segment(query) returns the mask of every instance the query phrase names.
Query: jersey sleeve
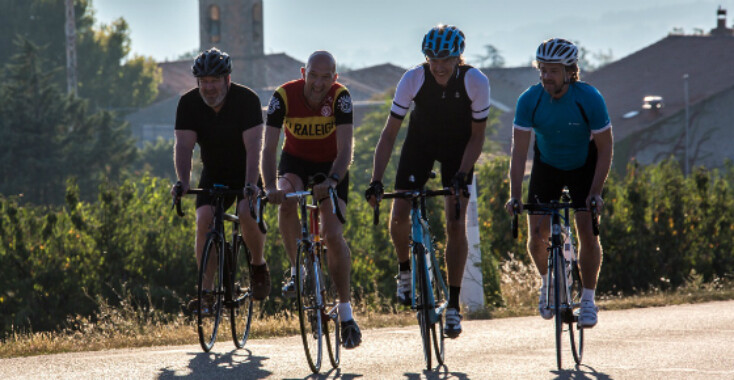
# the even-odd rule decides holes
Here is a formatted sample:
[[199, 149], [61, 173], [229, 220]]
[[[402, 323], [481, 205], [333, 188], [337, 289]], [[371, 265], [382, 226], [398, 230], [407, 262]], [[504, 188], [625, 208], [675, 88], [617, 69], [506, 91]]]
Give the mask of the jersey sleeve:
[[605, 101], [601, 93], [597, 89], [592, 87], [592, 94], [594, 95], [589, 97], [592, 102], [590, 109], [592, 110], [589, 116], [589, 127], [592, 133], [594, 134], [603, 132], [611, 128], [611, 122], [606, 105]]
[[353, 124], [353, 106], [351, 96], [348, 90], [345, 88], [336, 95], [334, 110], [335, 122], [336, 126], [347, 124]]
[[197, 124], [194, 117], [192, 110], [192, 105], [187, 95], [183, 95], [179, 100], [177, 107], [175, 125], [175, 130], [191, 130], [197, 132]]
[[489, 114], [490, 104], [490, 87], [489, 80], [482, 72], [475, 68], [472, 68], [467, 71], [464, 78], [466, 91], [469, 97], [472, 101], [471, 106], [472, 116], [472, 120], [476, 122], [481, 122], [487, 120]]
[[410, 107], [410, 104], [420, 89], [425, 79], [425, 75], [423, 66], [419, 65], [408, 71], [402, 77], [397, 86], [395, 95], [392, 104], [390, 114], [394, 117], [401, 120], [405, 117]]
[[277, 128], [282, 128], [282, 127], [286, 113], [286, 104], [284, 99], [281, 93], [283, 89], [282, 87], [276, 90], [273, 94], [271, 98], [268, 106], [266, 122], [266, 126], [271, 126]]
[[260, 101], [258, 97], [255, 93], [248, 90], [244, 99], [245, 103], [242, 108], [241, 112], [243, 112], [241, 116], [243, 121], [242, 124], [242, 131], [244, 131], [257, 126], [263, 124], [263, 120], [261, 106]]
[[520, 95], [517, 102], [513, 124], [513, 128], [525, 131], [529, 131], [533, 129], [532, 119], [532, 111], [534, 106], [532, 97], [533, 92], [531, 87]]

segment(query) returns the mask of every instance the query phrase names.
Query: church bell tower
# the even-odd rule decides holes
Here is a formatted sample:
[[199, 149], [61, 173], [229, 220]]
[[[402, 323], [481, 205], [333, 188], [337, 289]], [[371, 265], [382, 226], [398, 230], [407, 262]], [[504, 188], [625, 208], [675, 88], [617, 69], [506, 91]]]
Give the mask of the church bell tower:
[[262, 0], [199, 0], [200, 38], [200, 50], [203, 51], [215, 46], [231, 56], [233, 69], [232, 76], [233, 81], [247, 86], [256, 90], [266, 86], [264, 75], [263, 10]]

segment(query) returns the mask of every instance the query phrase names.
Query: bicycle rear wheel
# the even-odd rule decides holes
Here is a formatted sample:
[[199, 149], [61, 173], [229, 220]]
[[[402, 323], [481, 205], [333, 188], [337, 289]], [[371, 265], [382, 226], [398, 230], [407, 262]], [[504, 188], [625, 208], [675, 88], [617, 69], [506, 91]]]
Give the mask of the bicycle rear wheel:
[[211, 234], [206, 240], [201, 258], [201, 262], [199, 267], [198, 288], [197, 329], [201, 346], [205, 352], [209, 352], [215, 343], [218, 330], [221, 319], [223, 291], [223, 266], [220, 261], [223, 251], [219, 237]]
[[551, 262], [553, 267], [549, 269], [549, 274], [552, 278], [548, 280], [553, 285], [553, 308], [555, 319], [555, 336], [557, 363], [558, 370], [562, 369], [562, 338], [564, 319], [563, 310], [561, 306], [562, 296], [565, 291], [565, 286], [562, 279], [563, 273], [562, 266], [563, 256], [560, 247], [553, 247], [551, 251], [552, 258]]
[[298, 291], [297, 302], [301, 335], [305, 353], [308, 364], [313, 373], [319, 372], [321, 366], [322, 354], [322, 341], [323, 337], [322, 322], [322, 311], [319, 304], [320, 294], [318, 272], [312, 259], [311, 253], [303, 244], [299, 244], [297, 256], [297, 262], [304, 270], [296, 270], [296, 280], [298, 287]]
[[335, 285], [328, 274], [328, 261], [326, 248], [322, 244], [319, 264], [320, 270], [320, 277], [322, 280], [322, 298], [324, 306], [322, 317], [323, 325], [323, 334], [325, 338], [330, 361], [333, 368], [338, 368], [340, 361], [340, 351], [341, 341], [340, 320], [338, 310], [338, 297]]
[[231, 283], [231, 293], [232, 299], [230, 319], [233, 342], [237, 348], [243, 348], [249, 336], [252, 321], [253, 309], [253, 300], [251, 291], [252, 271], [250, 252], [242, 238], [238, 236], [236, 240], [233, 244], [234, 248], [232, 252], [230, 267]]
[[[578, 312], [583, 288], [579, 272], [578, 262], [574, 260], [571, 263], [572, 275], [571, 294], [573, 309], [573, 316], [569, 324], [569, 334], [573, 357], [576, 364], [581, 364], [583, 354], [584, 338], [584, 329], [578, 326]], [[574, 325], [575, 324], [578, 332], [578, 336], [575, 340], [574, 333]]]
[[418, 271], [419, 293], [417, 309], [418, 309], [417, 315], [421, 333], [422, 343], [425, 362], [428, 370], [432, 370], [431, 336], [435, 336], [435, 325], [431, 323], [430, 317], [432, 308], [429, 293], [431, 290], [428, 282], [425, 258], [425, 247], [421, 244], [414, 244], [413, 254], [416, 256], [416, 265], [414, 269]]

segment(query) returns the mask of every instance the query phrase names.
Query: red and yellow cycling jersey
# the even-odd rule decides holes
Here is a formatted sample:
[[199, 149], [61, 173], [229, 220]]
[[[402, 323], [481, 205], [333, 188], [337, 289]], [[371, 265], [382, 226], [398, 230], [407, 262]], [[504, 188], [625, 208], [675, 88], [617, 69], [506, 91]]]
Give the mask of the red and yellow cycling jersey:
[[347, 88], [339, 83], [334, 83], [325, 97], [321, 105], [316, 109], [312, 109], [307, 105], [304, 95], [305, 80], [301, 79], [286, 83], [278, 88], [274, 93], [269, 104], [266, 125], [278, 128], [285, 126], [285, 137], [283, 150], [289, 154], [302, 159], [313, 162], [332, 162], [335, 158], [337, 153], [336, 126], [346, 124], [352, 124], [353, 114], [351, 98]]

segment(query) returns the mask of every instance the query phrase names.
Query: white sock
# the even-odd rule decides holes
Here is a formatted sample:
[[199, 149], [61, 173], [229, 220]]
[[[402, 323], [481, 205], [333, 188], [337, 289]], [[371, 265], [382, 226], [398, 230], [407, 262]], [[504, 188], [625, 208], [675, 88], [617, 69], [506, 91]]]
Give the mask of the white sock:
[[353, 319], [351, 303], [349, 302], [342, 303], [340, 302], [338, 306], [338, 310], [340, 321], [345, 322]]
[[543, 288], [547, 288], [548, 284], [548, 279], [549, 277], [547, 272], [545, 275], [541, 275], [542, 279], [542, 286]]
[[296, 273], [296, 268], [297, 267], [293, 266], [291, 268], [291, 274], [292, 278], [294, 276], [296, 276], [297, 272]]
[[584, 288], [583, 287], [581, 300], [583, 301], [587, 301], [589, 300], [593, 302], [595, 298], [595, 289], [592, 289]]

